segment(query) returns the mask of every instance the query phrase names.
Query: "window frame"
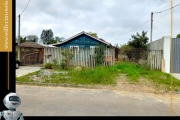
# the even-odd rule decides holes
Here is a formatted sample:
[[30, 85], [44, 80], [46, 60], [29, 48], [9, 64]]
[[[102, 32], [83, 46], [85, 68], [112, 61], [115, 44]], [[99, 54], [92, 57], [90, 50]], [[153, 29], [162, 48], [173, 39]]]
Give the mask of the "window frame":
[[98, 46], [90, 46], [90, 55], [94, 55], [95, 51], [95, 48], [98, 48]]
[[[79, 52], [79, 46], [70, 46], [70, 51], [74, 54], [78, 54]], [[71, 48], [74, 48], [72, 47], [77, 48], [77, 51], [75, 51]]]

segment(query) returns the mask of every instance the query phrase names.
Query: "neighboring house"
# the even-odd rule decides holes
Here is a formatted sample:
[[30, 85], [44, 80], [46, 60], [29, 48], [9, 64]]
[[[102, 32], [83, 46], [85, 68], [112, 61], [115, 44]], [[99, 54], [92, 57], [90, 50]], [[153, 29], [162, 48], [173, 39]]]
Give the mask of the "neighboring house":
[[[106, 46], [107, 48], [112, 47], [110, 43], [106, 42], [105, 40], [94, 37], [83, 31], [81, 32], [80, 33], [73, 36], [68, 39], [65, 40], [65, 41], [55, 44], [51, 44], [54, 46], [62, 48], [68, 48], [72, 49], [73, 53], [78, 53], [79, 51], [79, 49], [84, 48], [89, 48], [92, 54], [94, 52], [94, 48], [99, 44], [102, 44]], [[113, 47], [115, 48], [115, 57], [117, 61], [118, 59], [118, 48]]]
[[53, 44], [50, 45], [55, 46], [54, 48], [50, 48], [46, 47], [44, 50], [45, 57], [44, 60], [44, 64], [49, 63], [53, 63], [53, 60], [57, 59], [58, 64], [61, 64], [62, 60], [64, 60], [64, 55], [62, 55], [62, 50], [65, 49], [70, 49], [73, 54], [73, 58], [71, 58], [69, 65], [71, 66], [75, 66], [94, 67], [96, 66], [95, 57], [95, 53], [94, 55], [95, 50], [98, 46], [98, 44], [102, 44], [105, 45], [106, 48], [104, 52], [105, 52], [104, 66], [107, 66], [114, 65], [116, 59], [117, 61], [118, 59], [118, 55], [119, 49], [114, 47], [115, 46], [111, 46], [111, 44], [102, 39], [101, 39], [94, 37], [83, 31], [78, 34], [75, 35], [66, 40], [59, 43]]
[[39, 44], [35, 42], [26, 42], [22, 43], [17, 46], [20, 50], [20, 59], [21, 65], [28, 65], [37, 64], [41, 64], [43, 63], [44, 51], [44, 46]]
[[[150, 61], [151, 69], [158, 69], [162, 71], [167, 73], [171, 73], [170, 71], [172, 67], [172, 72], [173, 73], [180, 73], [180, 38], [172, 38], [172, 46], [171, 45], [171, 38], [169, 37], [164, 37], [160, 39], [148, 44], [148, 60]], [[170, 53], [171, 49], [171, 47], [172, 47], [172, 54]], [[171, 65], [171, 59], [172, 61], [172, 66]]]
[[83, 31], [83, 32], [80, 33], [73, 36], [68, 39], [67, 39], [64, 41], [60, 43], [53, 44], [53, 46], [55, 46], [63, 48], [69, 48], [73, 47], [77, 49], [82, 48], [89, 48], [97, 46], [97, 44], [101, 43], [107, 46], [108, 46], [111, 44], [105, 41], [94, 37]]

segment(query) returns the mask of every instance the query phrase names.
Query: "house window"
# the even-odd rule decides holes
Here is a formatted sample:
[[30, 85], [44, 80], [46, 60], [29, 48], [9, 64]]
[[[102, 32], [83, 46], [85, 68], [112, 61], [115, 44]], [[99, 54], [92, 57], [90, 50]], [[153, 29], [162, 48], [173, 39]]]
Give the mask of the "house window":
[[70, 46], [70, 49], [73, 54], [78, 54], [79, 52], [79, 46]]
[[96, 47], [97, 49], [98, 47], [98, 46], [90, 46], [90, 55], [94, 55]]

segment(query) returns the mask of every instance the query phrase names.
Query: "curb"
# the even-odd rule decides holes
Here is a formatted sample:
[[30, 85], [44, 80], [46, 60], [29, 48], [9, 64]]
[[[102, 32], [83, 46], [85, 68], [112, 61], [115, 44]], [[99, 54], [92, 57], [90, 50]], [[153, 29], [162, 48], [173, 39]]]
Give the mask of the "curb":
[[[94, 89], [94, 87], [90, 86], [92, 87], [89, 87], [85, 85], [81, 85], [77, 84], [79, 85], [71, 84], [63, 84], [49, 83], [42, 83], [28, 82], [24, 82], [16, 81], [16, 84], [19, 85], [27, 85], [42, 86], [51, 86], [56, 87], [54, 86], [58, 87], [56, 86], [65, 87], [72, 87], [83, 88], [87, 88], [88, 89], [89, 88]], [[172, 93], [176, 94], [180, 94], [180, 91], [174, 92], [176, 91], [172, 92]], [[171, 91], [170, 91], [165, 94], [172, 94], [171, 93]], [[157, 94], [163, 94], [165, 93], [154, 93]]]
[[28, 82], [22, 82], [16, 81], [16, 84], [21, 85], [31, 85], [44, 86], [56, 86], [69, 87], [87, 87], [84, 85], [77, 85], [73, 84], [75, 85], [71, 84], [63, 84], [49, 83], [42, 83]]

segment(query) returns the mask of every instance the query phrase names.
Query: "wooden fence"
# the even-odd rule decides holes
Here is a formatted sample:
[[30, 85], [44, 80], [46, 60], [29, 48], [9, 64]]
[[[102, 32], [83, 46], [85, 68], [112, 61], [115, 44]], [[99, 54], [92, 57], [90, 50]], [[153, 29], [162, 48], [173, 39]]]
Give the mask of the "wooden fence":
[[[92, 49], [84, 48], [80, 48], [78, 52], [74, 54], [73, 53], [73, 57], [70, 61], [70, 66], [77, 67], [75, 66], [90, 67], [95, 67], [96, 65], [94, 57], [94, 47], [93, 49], [91, 48]], [[51, 47], [45, 47], [44, 50], [44, 64], [49, 63], [47, 62], [53, 63], [53, 60], [56, 59], [58, 64], [60, 65], [62, 60], [63, 58], [64, 60], [64, 56], [60, 53], [62, 53], [63, 48], [61, 48], [55, 47], [57, 48]], [[104, 67], [105, 66], [110, 66], [114, 65], [115, 61], [115, 49], [113, 48], [107, 48], [105, 51]], [[66, 49], [68, 49], [67, 47]]]
[[150, 64], [150, 66], [152, 70], [157, 69], [158, 70], [162, 70], [163, 65], [162, 67], [163, 53], [163, 51], [161, 50], [149, 50], [148, 53], [148, 60]]

